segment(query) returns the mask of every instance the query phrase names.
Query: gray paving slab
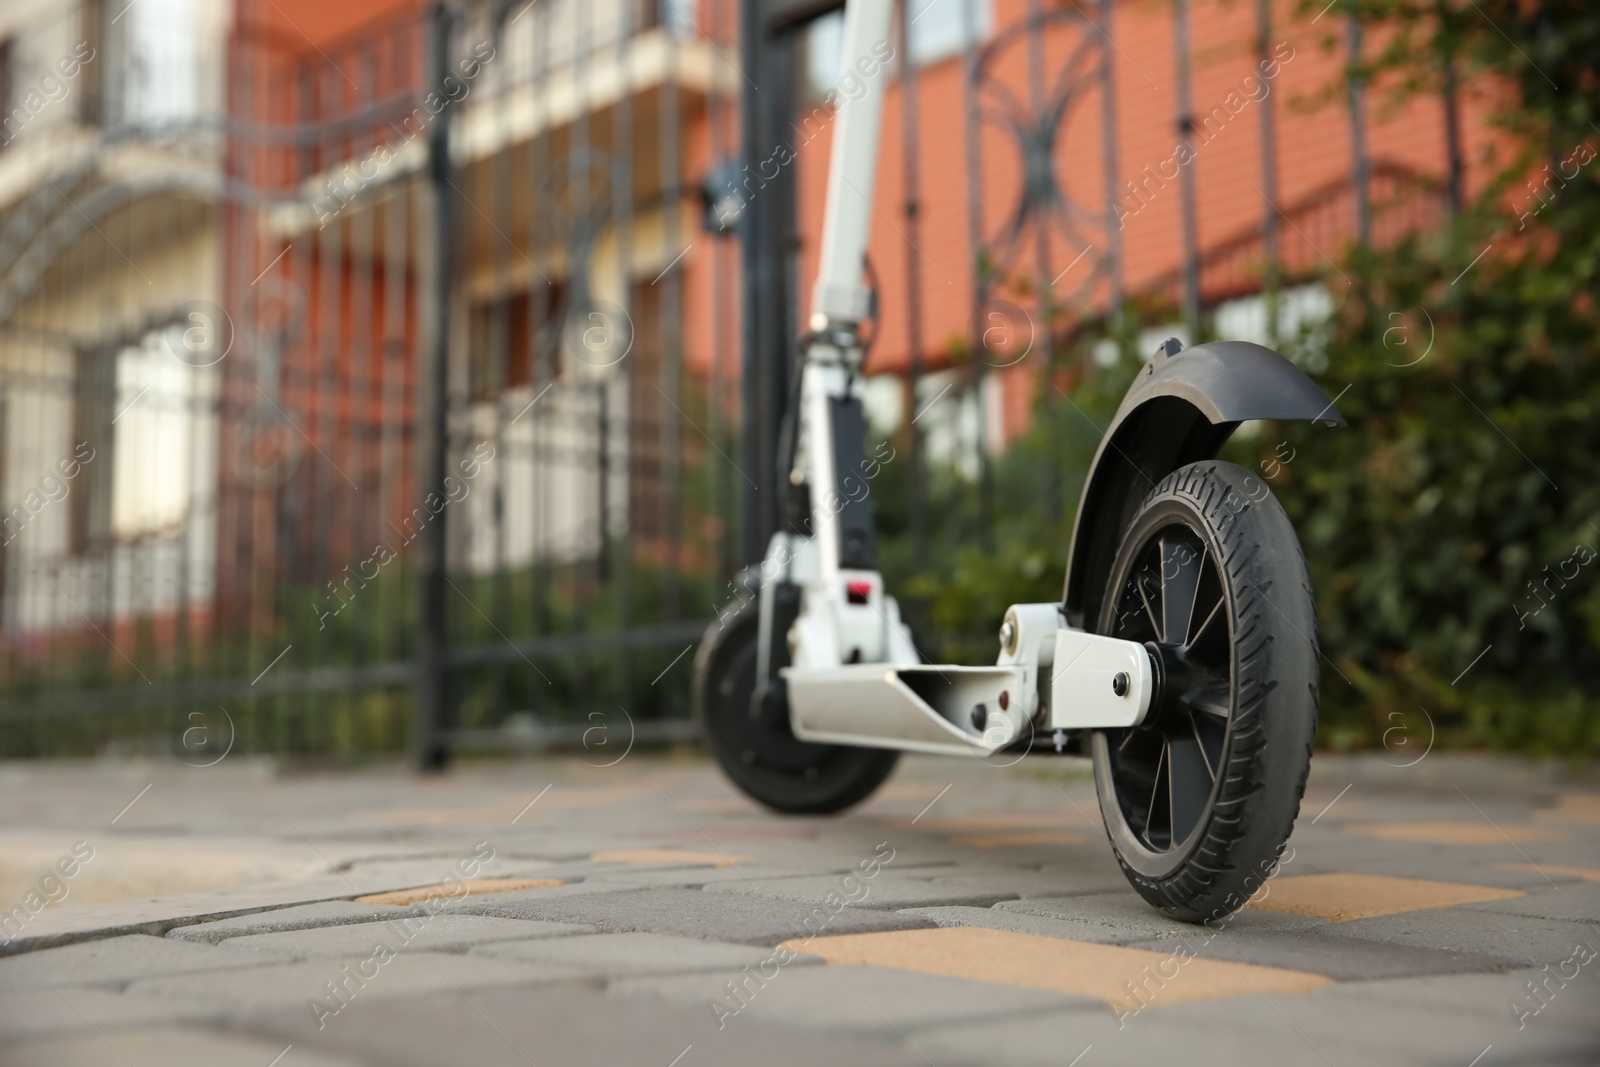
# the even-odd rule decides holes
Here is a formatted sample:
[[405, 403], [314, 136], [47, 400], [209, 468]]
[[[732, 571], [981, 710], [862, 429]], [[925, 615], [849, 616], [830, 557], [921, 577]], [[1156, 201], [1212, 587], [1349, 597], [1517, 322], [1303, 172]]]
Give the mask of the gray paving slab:
[[219, 920], [295, 905], [334, 900], [351, 893], [349, 886], [335, 876], [305, 882], [263, 886], [255, 885], [179, 896], [111, 901], [40, 911], [18, 936], [0, 942], [0, 957], [93, 939], [131, 934], [161, 935], [176, 927], [206, 920]]
[[1055, 869], [1037, 870], [1019, 868], [1007, 869], [992, 869], [979, 873], [962, 873], [935, 876], [931, 879], [937, 886], [976, 891], [986, 890], [1007, 892], [1020, 899], [1056, 898], [1123, 892], [1129, 888], [1126, 878], [1114, 866], [1108, 871]]
[[[1600, 868], [1600, 828], [1538, 814], [1600, 784], [1530, 778], [1513, 760], [1455, 761], [1438, 752], [1407, 773], [1346, 759], [1331, 777], [1314, 762], [1311, 796], [1296, 832], [1292, 873], [1366, 873], [1521, 889], [1525, 897], [1334, 925], [1314, 917], [1244, 911], [1205, 947], [1196, 928], [1161, 917], [1128, 886], [1109, 849], [1061, 798], [1096, 815], [1092, 779], [1062, 777], [1051, 760], [1006, 769], [911, 757], [869, 803], [833, 818], [774, 819], [738, 798], [707, 762], [634, 755], [627, 766], [604, 774], [563, 760], [468, 765], [426, 781], [396, 769], [310, 774], [271, 784], [269, 766], [256, 778], [0, 765], [0, 854], [25, 834], [85, 838], [155, 779], [153, 788], [115, 827], [116, 842], [214, 860], [208, 850], [283, 859], [308, 850], [300, 828], [343, 872], [166, 898], [80, 903], [117, 887], [114, 879], [75, 883], [73, 903], [35, 915], [24, 938], [0, 949], [72, 981], [86, 968], [38, 951], [62, 939], [90, 944], [111, 934], [175, 932], [161, 948], [210, 954], [208, 962], [245, 949], [203, 942], [230, 936], [288, 950], [281, 958], [252, 949], [258, 967], [186, 971], [199, 957], [159, 964], [111, 944], [91, 970], [109, 986], [61, 986], [107, 1034], [159, 1033], [155, 1063], [230, 1062], [240, 1039], [266, 1063], [293, 1042], [280, 1067], [317, 1052], [374, 1064], [543, 1063], [753, 1063], [1071, 1064], [1105, 1063], [1471, 1064], [1600, 1063], [1593, 963], [1563, 985], [1551, 974], [1580, 942], [1599, 948], [1597, 888], [1553, 867]], [[1312, 993], [1153, 1005], [1118, 1029], [1114, 1012], [1097, 1002], [1032, 1000], [1038, 992], [889, 969], [790, 964], [721, 1029], [695, 983], [756, 973], [778, 939], [795, 933], [834, 884], [886, 841], [896, 849], [873, 903], [812, 924], [824, 935], [893, 926], [969, 925], [1164, 951], [1183, 943], [1206, 956], [1324, 973], [1339, 980]], [[368, 940], [406, 910], [350, 903], [350, 896], [433, 881], [485, 836], [496, 846], [494, 873], [563, 877], [570, 885], [468, 898], [439, 918], [439, 937], [399, 952], [319, 1031], [307, 1000], [371, 954]], [[4, 977], [40, 973], [0, 967], [0, 1052], [121, 1064], [68, 1001], [46, 986], [4, 988]], [[1481, 822], [1485, 812], [1500, 826], [1555, 829], [1560, 841], [1450, 845], [1384, 840], [1349, 832], [1359, 822]], [[719, 868], [683, 858], [642, 864], [592, 858], [599, 851], [653, 849], [707, 852], [709, 838], [738, 864]], [[1532, 980], [1556, 991], [1520, 1030], [1510, 1006]], [[509, 941], [483, 922], [517, 934], [547, 922], [614, 931]], [[1058, 810], [1085, 843], [1028, 839]], [[904, 908], [893, 890], [999, 903]], [[549, 782], [556, 787], [514, 825], [509, 822]], [[1516, 867], [1528, 861], [1552, 865], [1549, 877]], [[863, 975], [859, 990], [838, 984], [839, 973]], [[258, 779], [281, 811], [261, 799]]]
[[258, 934], [365, 923], [386, 919], [402, 918], [413, 913], [410, 909], [387, 905], [358, 903], [345, 900], [336, 900], [257, 912], [252, 914], [181, 926], [168, 931], [165, 936], [172, 940], [218, 944], [228, 939]]
[[[0, 1045], [50, 1034], [92, 1033], [95, 1027], [186, 1022], [204, 1022], [220, 1019], [223, 1013], [214, 1005], [77, 987], [46, 988], [0, 993]], [[0, 1046], [0, 1062], [4, 1062], [4, 1048]]]
[[1082, 931], [1081, 924], [1061, 919], [1003, 910], [996, 907], [985, 908], [956, 906], [944, 907], [910, 908], [896, 913], [902, 916], [921, 918], [938, 927], [974, 927], [1009, 931], [1068, 940], [1086, 940], [1078, 936]]
[[[1297, 850], [1293, 868], [1285, 873], [1306, 874], [1363, 871], [1398, 877], [1533, 891], [1548, 890], [1552, 885], [1583, 884], [1580, 878], [1550, 870], [1547, 878], [1536, 871], [1517, 869], [1528, 862], [1510, 846], [1437, 845], [1420, 842], [1387, 841], [1342, 834], [1303, 835], [1297, 829], [1295, 841]], [[1554, 867], [1572, 864], [1570, 854], [1563, 860], [1565, 845], [1558, 845], [1556, 858], [1535, 857], [1535, 863]], [[1589, 857], [1600, 857], [1600, 844], [1586, 850]], [[1527, 853], [1531, 846], [1524, 843], [1523, 850]]]
[[1457, 908], [1422, 911], [1329, 924], [1324, 931], [1329, 937], [1350, 937], [1497, 957], [1521, 963], [1537, 965], [1568, 957], [1576, 944], [1590, 944], [1600, 951], [1600, 939], [1594, 925], [1511, 915], [1486, 916], [1484, 912]]
[[113, 1028], [101, 1032], [41, 1039], [0, 1049], [0, 1061], [8, 1067], [176, 1067], [181, 1064], [208, 1067], [264, 1067], [278, 1058], [279, 1067], [362, 1067], [362, 1059], [299, 1048], [288, 1054], [284, 1045], [259, 1039], [177, 1027], [127, 1029]]
[[789, 878], [831, 874], [840, 875], [848, 872], [841, 866], [829, 869], [807, 869], [798, 867], [770, 868], [739, 863], [732, 867], [710, 867], [655, 869], [638, 867], [624, 868], [595, 872], [584, 879], [584, 885], [626, 884], [631, 887], [692, 887], [751, 879]]
[[229, 939], [221, 944], [226, 947], [277, 957], [300, 959], [360, 959], [372, 954], [379, 943], [394, 951], [458, 952], [485, 943], [515, 942], [522, 939], [562, 937], [592, 932], [592, 927], [574, 924], [447, 914], [433, 916], [261, 934]]
[[[593, 897], [603, 894], [628, 891], [640, 888], [625, 881], [596, 881], [588, 879], [555, 886], [480, 894], [465, 897], [450, 907], [450, 913], [467, 915], [478, 914], [498, 914], [501, 908], [528, 902], [551, 901], [574, 897]], [[688, 884], [677, 888], [694, 888]]]
[[871, 910], [845, 908], [834, 914], [825, 906], [785, 898], [751, 894], [731, 894], [672, 888], [635, 889], [551, 898], [529, 894], [498, 894], [502, 899], [481, 898], [472, 905], [473, 912], [503, 917], [589, 924], [604, 932], [645, 931], [748, 944], [772, 945], [789, 938], [808, 936], [807, 922], [812, 923], [809, 932], [833, 934], [915, 928], [930, 925], [924, 921]]
[[[1593, 973], [1600, 957], [1585, 966], [1566, 966], [1565, 973], [1574, 977], [1564, 985], [1551, 977], [1554, 970], [1558, 977], [1565, 959], [1551, 962], [1550, 969], [1530, 967], [1496, 973], [1343, 983], [1319, 989], [1316, 994], [1331, 1012], [1364, 1011], [1367, 1003], [1380, 1002], [1404, 1006], [1420, 1013], [1440, 1013], [1441, 1020], [1453, 1014], [1475, 1016], [1487, 1013], [1506, 1022], [1509, 1030], [1524, 1033], [1551, 1025], [1596, 1031], [1600, 1024], [1595, 1012], [1595, 991], [1600, 988], [1600, 976]], [[1513, 1003], [1520, 1004], [1525, 1012], [1540, 1009], [1519, 1027], [1520, 1014], [1512, 1010]], [[1541, 992], [1538, 1001], [1529, 987], [1530, 982]]]
[[[331, 1011], [340, 1007], [329, 988], [330, 983], [348, 988], [347, 1003], [428, 992], [450, 992], [452, 985], [463, 989], [494, 985], [522, 985], [577, 980], [569, 971], [548, 966], [436, 953], [407, 952], [380, 963], [363, 960], [356, 963], [324, 960], [265, 965], [250, 969], [248, 979], [241, 979], [242, 971], [147, 979], [130, 984], [126, 992], [143, 997], [162, 997], [180, 1003], [207, 1005], [229, 1015], [293, 1005], [314, 1018], [320, 1014], [310, 1006], [315, 1000]], [[339, 1009], [327, 1024], [332, 1027], [345, 1009]]]
[[[607, 990], [620, 997], [654, 998], [703, 1007], [733, 1028], [756, 1018], [782, 1023], [786, 1026], [844, 1030], [874, 1034], [886, 1040], [908, 1028], [956, 1020], [985, 1020], [1078, 1007], [1099, 1011], [1102, 1003], [1052, 992], [886, 968], [844, 965], [819, 967], [770, 967], [750, 975], [706, 974], [614, 981]], [[722, 1004], [722, 1011], [709, 1007]]]
[[1004, 1064], [1008, 1067], [1051, 1067], [1113, 1065], [1180, 1064], [1184, 1067], [1238, 1067], [1242, 1064], [1269, 1063], [1277, 1067], [1467, 1067], [1489, 1044], [1494, 1046], [1473, 1067], [1593, 1067], [1595, 1049], [1584, 1034], [1564, 1030], [1528, 1035], [1500, 1033], [1498, 1042], [1453, 1030], [1453, 1017], [1389, 1009], [1379, 1017], [1335, 1017], [1325, 1005], [1326, 1025], [1308, 1030], [1297, 1013], [1292, 1024], [1277, 1012], [1304, 998], [1273, 996], [1270, 1003], [1253, 997], [1149, 1008], [1119, 1028], [1113, 1013], [1056, 1013], [989, 1023], [960, 1023], [908, 1030], [909, 1039], [935, 1064]]
[[257, 966], [262, 961], [251, 953], [211, 946], [178, 942], [148, 935], [127, 935], [118, 937], [63, 946], [0, 959], [0, 992], [81, 985], [118, 988], [133, 980], [152, 976], [214, 971]]
[[1193, 936], [1130, 943], [1127, 947], [1172, 952], [1183, 946], [1199, 958], [1240, 962], [1322, 974], [1338, 981], [1353, 981], [1510, 970], [1520, 966], [1516, 961], [1476, 954], [1354, 938], [1326, 937], [1321, 928], [1297, 931], [1235, 930], [1208, 939], [1203, 931]]
[[[1129, 887], [1126, 891], [1051, 899], [1030, 899], [1002, 902], [994, 906], [995, 910], [1052, 919], [1064, 924], [1053, 936], [1109, 944], [1125, 944], [1134, 941], [1195, 937], [1195, 925], [1170, 919], [1150, 906]], [[1219, 923], [1225, 931], [1259, 929], [1300, 929], [1325, 924], [1322, 919], [1245, 908]]]
[[[944, 907], [906, 909], [896, 913], [904, 917], [918, 917], [940, 927], [974, 927], [1009, 931], [1039, 936], [1104, 944], [1154, 946], [1157, 951], [1170, 951], [1186, 939], [1193, 941], [1204, 938], [1204, 929], [1184, 924], [1160, 925], [1161, 916], [1153, 914], [1157, 922], [1145, 928], [1171, 932], [1129, 940], [1120, 939], [1121, 927], [1105, 923], [1102, 918], [1091, 914], [1069, 917], [1055, 917], [1005, 909], [998, 905], [992, 908]], [[1280, 923], [1277, 916], [1263, 918], [1256, 914], [1234, 916], [1245, 924], [1237, 927], [1231, 922], [1220, 927], [1216, 938], [1225, 939], [1241, 936], [1238, 931], [1284, 931], [1313, 928], [1323, 921], [1290, 917]]]
[[[1119, 1030], [1112, 1010], [1101, 1005], [1101, 1010], [1054, 1012], [996, 1021], [961, 1021], [916, 1028], [908, 1035], [929, 1061], [943, 1067], [950, 1064], [997, 1065], [1012, 1067], [1092, 1067], [1096, 1064], [1129, 1065], [1180, 1065], [1184, 1067], [1239, 1067], [1243, 1064], [1269, 1063], [1276, 1067], [1329, 1067], [1330, 1061], [1313, 1049], [1279, 1040], [1268, 1041], [1258, 1028], [1237, 1031], [1225, 1028], [1178, 1027], [1165, 1023], [1153, 1009]], [[1333, 1058], [1334, 1067], [1365, 1067], [1367, 1061]]]
[[1013, 890], [928, 880], [892, 871], [879, 871], [874, 878], [866, 879], [853, 874], [839, 875], [820, 875], [792, 878], [761, 878], [726, 880], [704, 887], [707, 893], [751, 894], [822, 903], [831, 894], [848, 907], [877, 910], [943, 905], [987, 906], [999, 901], [1017, 899]]
[[[1331, 1049], [1360, 1048], [1366, 1053], [1359, 1058], [1340, 1052], [1344, 1063], [1380, 1062], [1453, 1064], [1462, 1067], [1484, 1053], [1477, 1067], [1492, 1063], [1531, 1064], [1567, 1060], [1586, 1051], [1591, 1064], [1600, 1050], [1600, 1020], [1594, 1017], [1592, 1000], [1561, 1015], [1554, 1010], [1519, 1030], [1503, 991], [1511, 975], [1459, 975], [1331, 985], [1302, 996], [1246, 997], [1152, 1008], [1146, 1014], [1166, 1022], [1255, 1032], [1259, 1038], [1287, 1045], [1303, 1041], [1333, 1057]], [[1129, 1023], [1128, 1030], [1145, 1020], [1143, 1014]], [[1359, 996], [1349, 992], [1366, 987]]]
[[533, 996], [523, 988], [475, 988], [444, 996], [404, 997], [355, 1003], [320, 1032], [304, 1009], [255, 1014], [236, 1023], [241, 1032], [294, 1044], [295, 1048], [348, 1054], [385, 1067], [438, 1067], [442, 1064], [471, 1064], [475, 1067], [526, 1067], [530, 1063], [568, 1067], [670, 1067], [817, 1067], [822, 1064], [855, 1067], [928, 1067], [902, 1040], [865, 1040], [848, 1034], [828, 1034], [771, 1024], [759, 1019], [736, 1018], [721, 1029], [703, 1003], [679, 1004], [644, 998], [625, 999], [574, 986], [547, 986]]
[[[608, 980], [663, 974], [700, 971], [738, 972], [743, 967], [757, 968], [773, 955], [770, 947], [709, 941], [696, 938], [651, 933], [629, 932], [486, 945], [472, 949], [469, 955], [554, 965]], [[817, 957], [797, 956], [785, 966], [822, 963]]]
[[[1561, 884], [1551, 886], [1541, 882], [1540, 887], [1528, 889], [1526, 896], [1497, 901], [1488, 901], [1458, 906], [1466, 910], [1595, 924], [1600, 924], [1600, 884], [1581, 882]], [[1597, 947], [1600, 947], [1600, 930], [1596, 930]]]

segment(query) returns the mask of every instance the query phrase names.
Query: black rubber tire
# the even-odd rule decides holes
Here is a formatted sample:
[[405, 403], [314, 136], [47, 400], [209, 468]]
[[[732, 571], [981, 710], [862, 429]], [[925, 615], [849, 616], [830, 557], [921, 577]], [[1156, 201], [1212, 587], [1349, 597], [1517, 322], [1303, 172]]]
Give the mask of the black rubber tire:
[[807, 743], [795, 738], [786, 724], [764, 724], [752, 718], [748, 707], [754, 690], [759, 629], [758, 603], [753, 599], [734, 608], [712, 623], [696, 654], [693, 688], [694, 709], [705, 741], [723, 772], [740, 790], [768, 808], [783, 814], [832, 814], [865, 800], [892, 773], [900, 754], [893, 750]]
[[[1284, 511], [1260, 480], [1234, 464], [1202, 461], [1176, 470], [1148, 495], [1132, 518], [1110, 575], [1097, 631], [1136, 640], [1157, 631], [1171, 669], [1157, 668], [1180, 683], [1165, 686], [1159, 721], [1153, 706], [1145, 728], [1093, 733], [1091, 745], [1103, 818], [1119, 862], [1136, 891], [1162, 912], [1189, 923], [1222, 918], [1243, 906], [1276, 870], [1298, 814], [1314, 743], [1319, 687], [1319, 663], [1313, 597], [1299, 541]], [[1228, 625], [1223, 646], [1213, 614], [1198, 622], [1207, 602], [1217, 604]], [[1211, 776], [1209, 799], [1196, 808], [1205, 781], [1195, 768]], [[1142, 816], [1137, 805], [1148, 779], [1150, 800]], [[1165, 744], [1146, 780], [1151, 752]], [[1185, 543], [1198, 571], [1186, 572]], [[1175, 608], [1166, 606], [1169, 574]], [[1183, 637], [1167, 634], [1181, 620]], [[1167, 806], [1161, 813], [1164, 768]]]

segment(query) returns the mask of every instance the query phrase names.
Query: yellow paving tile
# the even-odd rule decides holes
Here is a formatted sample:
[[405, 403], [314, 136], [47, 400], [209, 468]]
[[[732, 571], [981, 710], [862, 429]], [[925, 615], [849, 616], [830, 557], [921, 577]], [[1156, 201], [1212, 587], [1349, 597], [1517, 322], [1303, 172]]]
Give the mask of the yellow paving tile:
[[1567, 837], [1562, 831], [1523, 826], [1493, 825], [1486, 822], [1465, 822], [1437, 821], [1406, 823], [1371, 823], [1348, 826], [1346, 832], [1389, 840], [1468, 845], [1504, 845], [1508, 840], [1515, 843], [1562, 841]]
[[1258, 909], [1321, 917], [1337, 922], [1422, 910], [1440, 909], [1466, 903], [1513, 898], [1526, 895], [1519, 890], [1355, 873], [1336, 873], [1274, 878], [1249, 904]]
[[1499, 869], [1533, 873], [1566, 875], [1576, 877], [1586, 881], [1600, 883], [1600, 869], [1553, 865], [1545, 864], [1541, 865], [1508, 863], [1499, 863], [1495, 866]]
[[1082, 844], [1091, 840], [1087, 835], [1055, 831], [1023, 831], [1025, 832], [961, 835], [950, 836], [949, 841], [953, 844], [981, 848], [989, 848], [1049, 844], [1057, 845], [1064, 844], [1069, 845]]
[[[418, 902], [434, 897], [476, 895], [555, 886], [564, 884], [563, 880], [552, 878], [530, 879], [529, 878], [478, 878], [448, 885], [443, 883], [358, 897], [356, 902], [392, 905], [404, 905]], [[463, 886], [467, 889], [465, 895], [460, 891]]]
[[1534, 819], [1542, 821], [1554, 821], [1594, 825], [1600, 825], [1600, 794], [1564, 794], [1559, 799], [1555, 807], [1535, 812]]
[[1186, 948], [1169, 953], [1127, 948], [983, 928], [955, 927], [794, 939], [779, 946], [824, 958], [830, 964], [869, 965], [1046, 990], [1099, 999], [1123, 1010], [1135, 1010], [1143, 1004], [1157, 1005], [1261, 993], [1302, 993], [1331, 983], [1326, 976], [1270, 967], [1197, 958]]
[[596, 862], [610, 862], [634, 864], [678, 863], [691, 864], [707, 864], [718, 867], [728, 867], [742, 860], [747, 860], [749, 856], [728, 856], [716, 851], [699, 851], [662, 848], [641, 848], [639, 849], [613, 850], [594, 853], [590, 858]]

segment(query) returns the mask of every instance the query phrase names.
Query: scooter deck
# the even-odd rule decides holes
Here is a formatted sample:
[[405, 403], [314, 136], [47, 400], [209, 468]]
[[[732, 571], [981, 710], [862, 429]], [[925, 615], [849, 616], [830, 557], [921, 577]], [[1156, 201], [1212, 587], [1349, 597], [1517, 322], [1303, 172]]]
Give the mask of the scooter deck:
[[1008, 709], [1023, 691], [1025, 668], [1014, 666], [893, 665], [876, 663], [847, 665], [823, 670], [785, 669], [793, 732], [800, 740], [940, 754], [983, 757], [1015, 741], [1018, 723]]

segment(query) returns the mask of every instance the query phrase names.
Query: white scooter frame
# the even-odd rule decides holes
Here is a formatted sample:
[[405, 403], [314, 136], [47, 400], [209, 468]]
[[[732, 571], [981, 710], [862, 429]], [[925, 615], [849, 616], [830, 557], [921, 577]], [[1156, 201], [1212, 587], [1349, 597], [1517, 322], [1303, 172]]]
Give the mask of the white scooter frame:
[[[860, 396], [862, 350], [857, 327], [869, 314], [871, 296], [862, 279], [872, 205], [884, 89], [870, 83], [865, 93], [840, 101], [834, 127], [818, 275], [812, 297], [792, 483], [810, 487], [810, 537], [781, 532], [773, 535], [763, 567], [757, 689], [771, 685], [775, 590], [783, 581], [800, 587], [799, 613], [787, 635], [790, 665], [781, 669], [792, 733], [803, 741], [982, 757], [1027, 740], [1043, 726], [1060, 752], [1068, 731], [1133, 726], [1150, 709], [1152, 665], [1144, 645], [1070, 628], [1058, 603], [1013, 605], [1004, 618], [996, 667], [925, 666], [872, 560], [871, 507], [853, 494], [863, 443]], [[893, 4], [884, 0], [851, 0], [845, 8], [842, 54], [847, 65], [888, 40]]]

